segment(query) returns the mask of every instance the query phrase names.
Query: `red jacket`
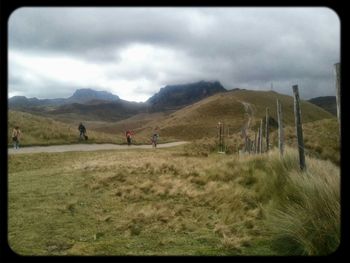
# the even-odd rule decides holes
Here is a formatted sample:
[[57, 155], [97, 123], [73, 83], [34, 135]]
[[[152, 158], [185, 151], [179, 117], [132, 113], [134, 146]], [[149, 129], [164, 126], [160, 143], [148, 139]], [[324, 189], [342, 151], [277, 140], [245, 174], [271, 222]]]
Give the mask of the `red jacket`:
[[126, 137], [131, 137], [129, 136], [133, 135], [135, 134], [133, 132], [128, 130], [127, 132], [126, 130]]

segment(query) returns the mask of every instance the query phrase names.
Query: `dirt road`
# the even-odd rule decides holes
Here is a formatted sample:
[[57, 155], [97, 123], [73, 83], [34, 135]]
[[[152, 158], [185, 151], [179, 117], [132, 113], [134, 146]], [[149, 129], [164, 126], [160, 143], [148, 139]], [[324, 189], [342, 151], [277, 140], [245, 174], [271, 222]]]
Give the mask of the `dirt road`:
[[[129, 146], [127, 145], [105, 144], [74, 144], [70, 145], [61, 145], [47, 146], [43, 146], [23, 147], [17, 150], [10, 148], [8, 150], [8, 154], [21, 154], [30, 153], [53, 152], [59, 152], [80, 151], [95, 151], [99, 150], [130, 149], [139, 149], [137, 148], [146, 149], [152, 149], [152, 145], [133, 145]], [[156, 148], [164, 148], [176, 146], [188, 143], [184, 141], [175, 142], [162, 144], [158, 144]]]

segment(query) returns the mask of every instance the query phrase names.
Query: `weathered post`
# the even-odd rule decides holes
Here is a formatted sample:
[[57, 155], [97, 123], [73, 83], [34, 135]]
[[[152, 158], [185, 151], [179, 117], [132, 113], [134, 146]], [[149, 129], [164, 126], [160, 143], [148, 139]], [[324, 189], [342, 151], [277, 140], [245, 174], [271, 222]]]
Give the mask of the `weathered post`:
[[248, 153], [251, 154], [252, 146], [252, 141], [249, 137], [248, 139]]
[[222, 135], [223, 131], [222, 126], [223, 126], [221, 122], [220, 125], [220, 152], [222, 152], [223, 144]]
[[294, 85], [293, 87], [294, 99], [294, 105], [295, 121], [298, 145], [299, 157], [301, 171], [306, 169], [305, 159], [304, 146], [303, 136], [302, 125], [301, 117], [300, 100], [299, 96], [298, 85]]
[[256, 152], [257, 154], [260, 153], [260, 143], [261, 137], [260, 126], [258, 129], [257, 147]]
[[221, 149], [221, 122], [218, 122], [218, 147], [219, 145], [218, 150], [220, 153]]
[[225, 129], [224, 123], [222, 123], [222, 152], [225, 152], [225, 132], [223, 131], [225, 131], [224, 127]]
[[219, 146], [219, 153], [223, 153], [224, 151], [224, 124], [220, 122], [218, 124]]
[[266, 125], [265, 129], [266, 143], [266, 152], [270, 151], [269, 150], [269, 108], [266, 108]]
[[260, 140], [259, 151], [260, 149], [259, 153], [262, 153], [263, 151], [263, 142], [262, 144], [263, 140], [263, 122], [261, 118], [260, 123], [260, 134], [259, 138], [260, 136]]
[[254, 144], [254, 152], [257, 153], [257, 133], [255, 130]]
[[335, 66], [336, 78], [336, 97], [337, 109], [337, 113], [339, 128], [339, 132], [341, 129], [341, 106], [340, 89], [340, 63], [337, 63], [333, 66]]
[[283, 156], [284, 148], [284, 140], [283, 125], [283, 121], [282, 110], [281, 103], [280, 105], [278, 98], [277, 101], [277, 108], [278, 126], [278, 145], [280, 153], [280, 156]]

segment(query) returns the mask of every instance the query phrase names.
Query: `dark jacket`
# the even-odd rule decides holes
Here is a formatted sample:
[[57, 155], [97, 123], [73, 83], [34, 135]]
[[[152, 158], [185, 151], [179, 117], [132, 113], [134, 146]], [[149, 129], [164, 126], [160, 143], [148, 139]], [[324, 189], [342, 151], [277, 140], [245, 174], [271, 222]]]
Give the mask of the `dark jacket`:
[[80, 132], [86, 132], [86, 129], [84, 125], [80, 124], [78, 128]]

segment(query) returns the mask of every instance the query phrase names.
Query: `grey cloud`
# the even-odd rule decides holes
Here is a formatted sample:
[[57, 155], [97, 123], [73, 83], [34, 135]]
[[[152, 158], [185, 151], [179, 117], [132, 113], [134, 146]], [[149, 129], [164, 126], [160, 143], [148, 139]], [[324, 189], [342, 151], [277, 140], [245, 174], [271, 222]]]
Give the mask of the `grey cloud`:
[[[109, 77], [129, 79], [144, 78], [155, 82], [154, 92], [158, 91], [160, 83], [171, 84], [189, 82], [204, 79], [216, 79], [221, 81], [225, 87], [231, 88], [239, 86], [256, 88], [263, 87], [272, 82], [276, 83], [276, 91], [287, 92], [288, 88], [283, 88], [288, 82], [299, 81], [305, 84], [305, 96], [334, 95], [333, 64], [339, 61], [340, 45], [340, 27], [338, 18], [330, 9], [324, 8], [189, 8], [100, 8], [96, 9], [90, 8], [22, 8], [13, 13], [9, 22], [9, 49], [25, 50], [36, 54], [51, 53], [68, 54], [93, 63], [118, 63], [120, 52], [132, 43], [143, 43], [170, 49], [183, 54], [186, 58], [184, 70], [167, 70], [161, 74], [142, 64], [120, 72], [108, 72]], [[148, 88], [144, 92], [150, 94]]]
[[181, 16], [168, 16], [169, 11], [165, 11], [161, 13], [155, 10], [145, 10], [117, 8], [99, 8], [95, 9], [87, 8], [22, 8], [17, 10], [11, 15], [9, 23], [9, 40], [10, 46], [18, 49], [23, 48], [39, 51], [47, 51], [65, 53], [67, 52], [73, 55], [80, 55], [84, 57], [99, 59], [101, 55], [103, 59], [114, 50], [120, 49], [131, 43], [154, 43], [175, 42], [181, 40], [186, 24], [181, 20]]

